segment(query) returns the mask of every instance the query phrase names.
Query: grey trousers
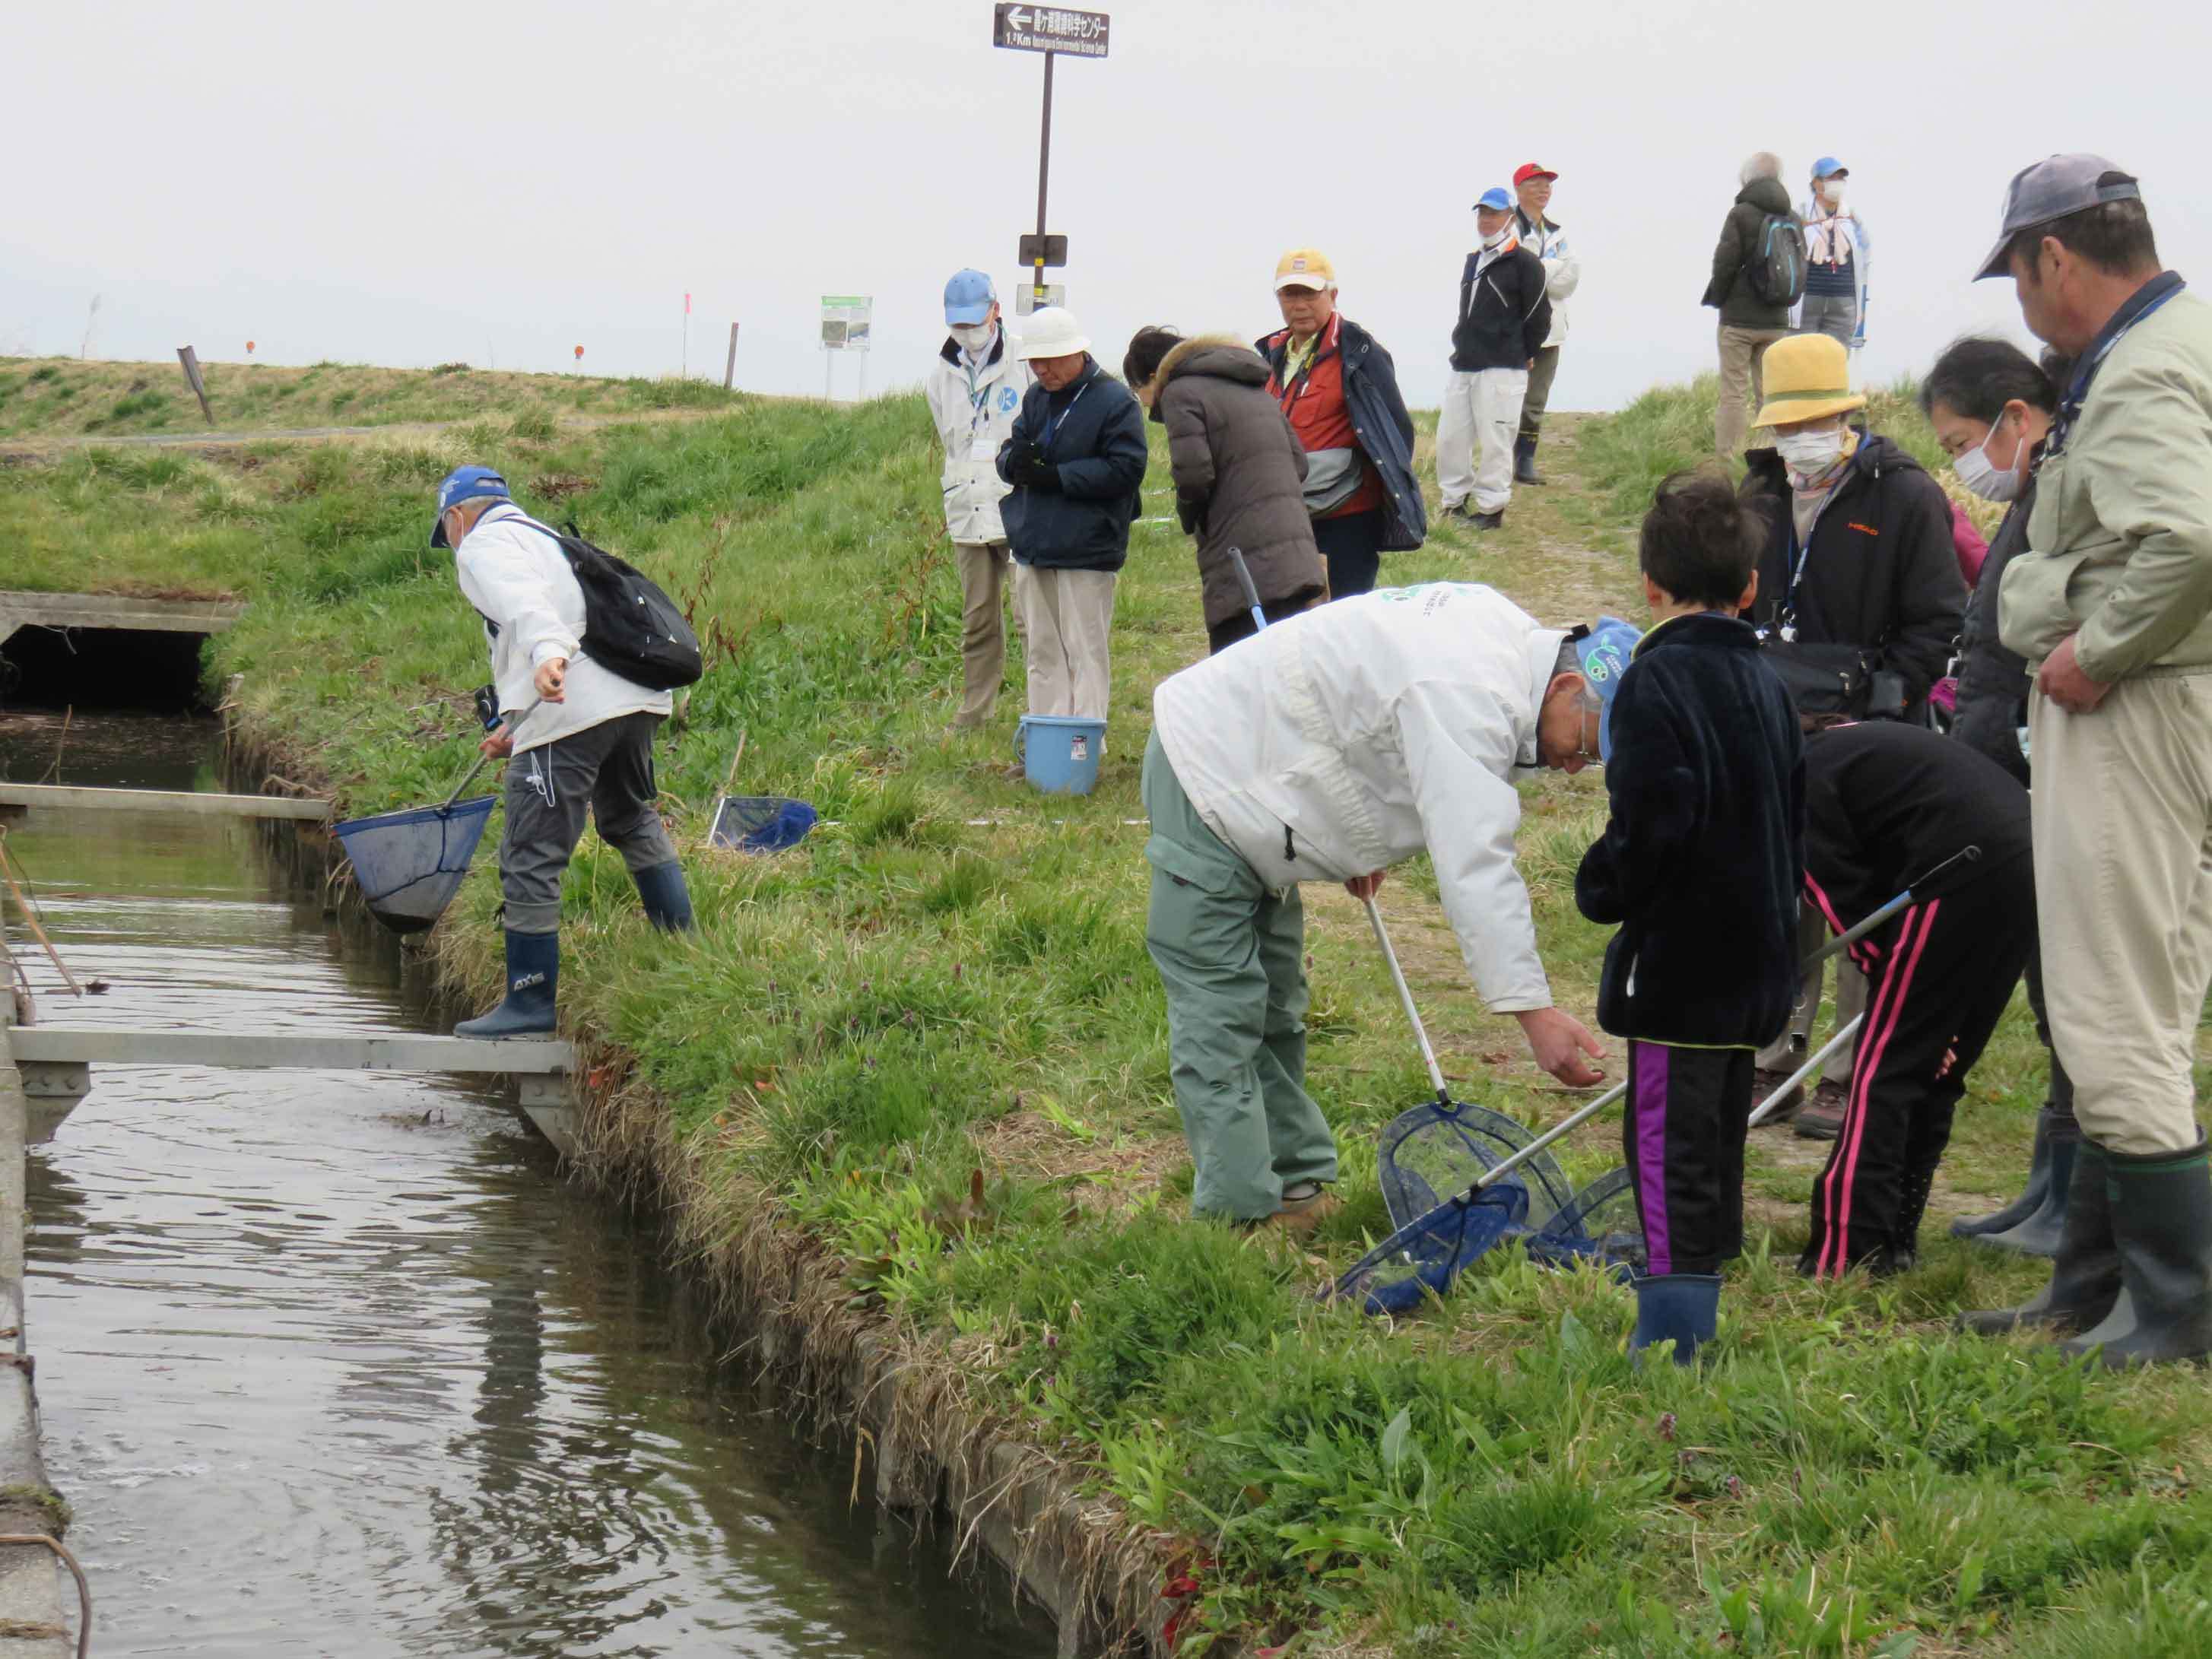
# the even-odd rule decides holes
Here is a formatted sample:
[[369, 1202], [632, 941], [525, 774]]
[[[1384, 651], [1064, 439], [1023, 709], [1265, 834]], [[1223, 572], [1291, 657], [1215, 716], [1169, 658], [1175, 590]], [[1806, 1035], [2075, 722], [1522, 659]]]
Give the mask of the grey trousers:
[[1852, 344], [1860, 319], [1857, 295], [1806, 295], [1803, 298], [1801, 316], [1801, 332], [1826, 334], [1848, 346]]
[[1535, 355], [1522, 404], [1517, 434], [1522, 441], [1537, 439], [1557, 374], [1561, 347], [1548, 344]]
[[603, 840], [619, 850], [632, 873], [678, 860], [678, 851], [659, 817], [651, 744], [662, 716], [644, 711], [619, 717], [511, 757], [505, 775], [505, 825], [499, 858], [507, 930], [543, 935], [559, 931], [561, 879], [582, 833], [587, 808]]

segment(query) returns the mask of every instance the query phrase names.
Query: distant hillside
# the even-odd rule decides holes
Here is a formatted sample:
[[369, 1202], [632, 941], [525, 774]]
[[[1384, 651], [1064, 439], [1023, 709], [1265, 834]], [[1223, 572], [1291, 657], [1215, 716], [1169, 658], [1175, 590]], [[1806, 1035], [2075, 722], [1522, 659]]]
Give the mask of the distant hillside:
[[[218, 432], [501, 417], [540, 409], [555, 416], [732, 407], [737, 397], [708, 382], [489, 372], [458, 363], [416, 371], [325, 362], [304, 368], [250, 363], [204, 363], [202, 368]], [[0, 440], [201, 432], [209, 429], [177, 362], [120, 362], [0, 357]]]

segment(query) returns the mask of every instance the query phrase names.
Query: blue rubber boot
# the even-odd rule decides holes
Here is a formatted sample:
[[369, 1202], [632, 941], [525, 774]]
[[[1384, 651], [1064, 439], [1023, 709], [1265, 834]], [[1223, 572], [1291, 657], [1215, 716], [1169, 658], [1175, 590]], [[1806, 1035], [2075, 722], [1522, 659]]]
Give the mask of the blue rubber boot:
[[453, 1034], [464, 1037], [492, 1039], [550, 1035], [555, 1031], [559, 952], [557, 933], [520, 933], [510, 930], [506, 933], [507, 993], [500, 1006], [487, 1014], [457, 1024]]
[[1700, 1346], [1715, 1337], [1722, 1279], [1718, 1274], [1675, 1273], [1643, 1276], [1633, 1281], [1638, 1301], [1638, 1320], [1629, 1344], [1632, 1356], [1659, 1342], [1673, 1340], [1675, 1364], [1691, 1365]]
[[680, 864], [672, 860], [633, 872], [644, 912], [653, 925], [668, 932], [689, 932], [694, 927], [694, 915]]

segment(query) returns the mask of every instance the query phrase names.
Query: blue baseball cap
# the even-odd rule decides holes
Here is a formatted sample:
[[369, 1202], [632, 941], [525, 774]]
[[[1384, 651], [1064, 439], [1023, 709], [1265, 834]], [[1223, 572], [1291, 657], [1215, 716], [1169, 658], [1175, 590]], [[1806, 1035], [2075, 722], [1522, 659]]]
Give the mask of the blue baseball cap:
[[1817, 180], [1838, 175], [1849, 176], [1849, 169], [1834, 156], [1823, 156], [1815, 161], [1812, 169], [1812, 177]]
[[453, 470], [439, 485], [437, 514], [430, 538], [430, 546], [441, 549], [449, 546], [442, 520], [448, 510], [465, 502], [483, 498], [511, 501], [512, 496], [505, 480], [495, 469], [481, 465], [464, 465]]
[[1603, 616], [1574, 644], [1584, 678], [1603, 704], [1600, 732], [1600, 761], [1609, 762], [1611, 748], [1610, 721], [1613, 705], [1622, 678], [1627, 671], [1642, 634], [1634, 626], [1620, 619]]
[[1489, 209], [1494, 210], [1510, 210], [1515, 205], [1513, 198], [1504, 186], [1493, 186], [1483, 193], [1475, 204], [1476, 209]]
[[946, 284], [944, 293], [945, 316], [947, 325], [972, 325], [987, 322], [992, 307], [997, 301], [994, 284], [988, 274], [973, 269], [965, 269], [955, 274]]

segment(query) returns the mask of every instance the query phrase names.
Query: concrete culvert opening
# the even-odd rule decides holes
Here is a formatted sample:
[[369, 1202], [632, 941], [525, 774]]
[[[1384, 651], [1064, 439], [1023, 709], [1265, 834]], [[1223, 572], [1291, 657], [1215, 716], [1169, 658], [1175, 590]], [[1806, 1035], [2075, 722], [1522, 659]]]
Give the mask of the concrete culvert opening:
[[202, 657], [206, 635], [167, 630], [94, 628], [50, 628], [33, 625], [20, 628], [0, 645], [0, 707], [9, 708], [76, 709], [175, 714], [203, 710]]

